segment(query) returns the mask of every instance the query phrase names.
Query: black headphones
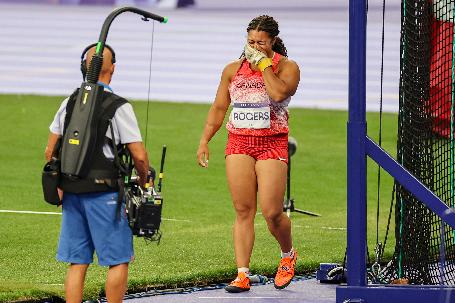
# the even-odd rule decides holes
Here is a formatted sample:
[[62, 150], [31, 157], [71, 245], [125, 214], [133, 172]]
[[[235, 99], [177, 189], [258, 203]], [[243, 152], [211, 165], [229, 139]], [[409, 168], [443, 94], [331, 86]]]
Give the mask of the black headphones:
[[[88, 68], [86, 65], [86, 61], [85, 56], [88, 51], [93, 47], [97, 45], [99, 43], [92, 43], [84, 49], [81, 55], [81, 62], [80, 69], [84, 80], [86, 79], [86, 75], [88, 70]], [[116, 61], [115, 53], [113, 49], [113, 48], [106, 44], [104, 46], [109, 49], [112, 55], [112, 59], [111, 61], [113, 65]]]

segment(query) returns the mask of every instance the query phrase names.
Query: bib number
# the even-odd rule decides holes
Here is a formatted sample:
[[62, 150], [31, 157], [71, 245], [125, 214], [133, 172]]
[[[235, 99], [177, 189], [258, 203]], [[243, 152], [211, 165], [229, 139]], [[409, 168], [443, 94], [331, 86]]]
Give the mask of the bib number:
[[270, 106], [266, 103], [234, 103], [233, 109], [230, 116], [230, 120], [235, 128], [240, 128], [259, 129], [270, 128]]

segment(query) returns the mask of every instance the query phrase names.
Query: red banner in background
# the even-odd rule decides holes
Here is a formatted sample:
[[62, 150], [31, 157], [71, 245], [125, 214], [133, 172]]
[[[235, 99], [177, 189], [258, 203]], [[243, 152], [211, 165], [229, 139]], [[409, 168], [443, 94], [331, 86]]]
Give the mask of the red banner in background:
[[430, 90], [430, 107], [433, 120], [433, 131], [444, 137], [450, 137], [450, 132], [452, 95], [452, 75], [453, 53], [453, 31], [454, 27], [452, 22], [434, 18], [432, 22], [431, 47]]

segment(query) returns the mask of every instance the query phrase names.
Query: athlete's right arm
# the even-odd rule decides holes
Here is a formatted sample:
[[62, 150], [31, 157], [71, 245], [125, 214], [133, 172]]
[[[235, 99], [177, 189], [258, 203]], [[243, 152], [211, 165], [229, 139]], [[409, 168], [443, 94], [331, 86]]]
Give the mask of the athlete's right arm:
[[199, 143], [199, 147], [197, 153], [197, 159], [200, 166], [204, 167], [208, 167], [209, 154], [208, 143], [219, 129], [223, 121], [231, 101], [228, 88], [231, 80], [239, 67], [239, 62], [237, 61], [228, 64], [223, 70], [220, 82], [217, 91], [215, 99], [208, 113], [204, 129]]

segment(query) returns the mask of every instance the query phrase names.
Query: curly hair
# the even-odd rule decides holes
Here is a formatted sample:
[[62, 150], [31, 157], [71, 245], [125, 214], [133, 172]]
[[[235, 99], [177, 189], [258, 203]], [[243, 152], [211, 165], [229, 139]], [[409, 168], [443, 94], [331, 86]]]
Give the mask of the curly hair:
[[261, 15], [251, 20], [247, 28], [247, 33], [251, 30], [263, 31], [268, 33], [271, 38], [276, 38], [274, 43], [272, 47], [272, 50], [284, 56], [287, 56], [287, 50], [282, 40], [278, 35], [280, 31], [279, 32], [279, 27], [277, 22], [271, 16], [265, 15]]

